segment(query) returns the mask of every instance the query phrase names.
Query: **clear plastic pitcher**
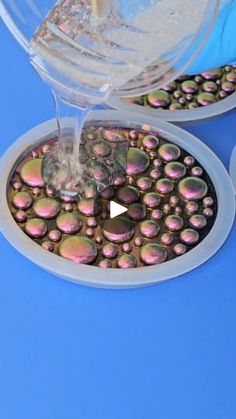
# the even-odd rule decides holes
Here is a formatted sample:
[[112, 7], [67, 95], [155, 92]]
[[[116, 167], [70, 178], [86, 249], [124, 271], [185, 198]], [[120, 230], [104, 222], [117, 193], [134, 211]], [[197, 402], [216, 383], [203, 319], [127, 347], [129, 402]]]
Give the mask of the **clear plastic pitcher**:
[[78, 105], [85, 100], [92, 104], [105, 102], [111, 91], [120, 96], [141, 94], [154, 89], [176, 77], [184, 70], [205, 42], [213, 24], [220, 6], [219, 1], [214, 0], [69, 0], [0, 0], [0, 12], [3, 19], [13, 34], [30, 55], [32, 64], [40, 74], [65, 100]]

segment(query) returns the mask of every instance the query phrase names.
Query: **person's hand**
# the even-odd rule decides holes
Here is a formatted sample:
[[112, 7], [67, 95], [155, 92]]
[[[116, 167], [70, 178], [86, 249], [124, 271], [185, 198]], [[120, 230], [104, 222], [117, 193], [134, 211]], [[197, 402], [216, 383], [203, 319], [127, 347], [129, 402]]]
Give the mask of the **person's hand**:
[[220, 13], [218, 17], [212, 32], [206, 44], [192, 64], [185, 72], [190, 75], [192, 74], [196, 74], [228, 64], [236, 64], [236, 0], [232, 0]]

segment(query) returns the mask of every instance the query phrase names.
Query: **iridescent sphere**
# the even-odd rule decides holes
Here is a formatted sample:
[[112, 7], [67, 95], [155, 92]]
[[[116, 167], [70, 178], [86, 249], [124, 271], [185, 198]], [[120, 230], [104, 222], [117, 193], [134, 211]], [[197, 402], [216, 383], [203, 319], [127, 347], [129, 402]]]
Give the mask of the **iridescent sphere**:
[[168, 194], [174, 189], [174, 185], [173, 181], [167, 178], [162, 178], [156, 182], [155, 187], [157, 192], [163, 195], [167, 195]]
[[90, 227], [86, 229], [85, 233], [87, 237], [92, 237], [90, 238], [94, 237], [95, 232], [93, 228]]
[[204, 79], [209, 80], [216, 80], [220, 78], [221, 78], [222, 74], [222, 69], [220, 68], [216, 68], [218, 69], [214, 69], [212, 70], [206, 71], [201, 74]]
[[149, 151], [149, 156], [151, 160], [154, 160], [157, 156], [157, 152], [155, 151]]
[[32, 204], [32, 199], [29, 193], [27, 192], [19, 192], [15, 194], [12, 201], [14, 206], [19, 209], [24, 210], [28, 209]]
[[184, 106], [185, 104], [186, 106], [186, 99], [183, 97], [182, 97], [178, 99], [179, 104]]
[[55, 197], [56, 193], [55, 195], [55, 190], [54, 189], [50, 187], [46, 187], [46, 193], [48, 197]]
[[202, 78], [200, 75], [196, 75], [194, 78], [194, 80], [197, 82], [195, 83], [201, 84], [203, 79]]
[[98, 194], [97, 187], [96, 183], [93, 181], [87, 181], [84, 188], [84, 192], [85, 198], [96, 198]]
[[159, 225], [155, 222], [151, 220], [145, 220], [147, 221], [143, 221], [140, 225], [140, 231], [141, 233], [144, 237], [153, 238], [157, 236], [160, 230], [160, 229]]
[[214, 214], [212, 209], [210, 208], [206, 208], [203, 210], [203, 214], [207, 217], [212, 217]]
[[108, 200], [112, 199], [114, 195], [114, 190], [111, 186], [109, 187], [108, 187], [101, 192], [100, 194], [103, 199]]
[[191, 214], [197, 211], [198, 211], [199, 206], [198, 205], [196, 202], [189, 201], [191, 202], [187, 202], [185, 208], [187, 212]]
[[192, 102], [192, 101], [194, 97], [192, 94], [186, 94], [186, 99], [188, 102]]
[[184, 159], [184, 164], [188, 167], [192, 166], [195, 162], [195, 159], [191, 156], [186, 156]]
[[202, 176], [203, 172], [203, 169], [200, 167], [196, 166], [192, 168], [191, 173], [193, 176]]
[[98, 161], [97, 161], [90, 165], [90, 166], [88, 169], [89, 176], [91, 176], [96, 182], [107, 183], [109, 179], [109, 172], [106, 166]]
[[174, 195], [170, 197], [169, 203], [171, 207], [175, 207], [179, 202], [179, 197]]
[[160, 204], [161, 200], [161, 199], [158, 194], [157, 194], [153, 192], [148, 192], [150, 193], [146, 193], [143, 197], [143, 203], [149, 208], [155, 208]]
[[203, 92], [205, 93], [200, 93], [197, 97], [197, 101], [200, 105], [205, 106], [212, 104], [216, 102], [216, 98], [215, 98], [214, 94], [210, 93], [207, 93]]
[[198, 242], [199, 238], [199, 234], [196, 230], [192, 229], [189, 229], [191, 228], [183, 230], [180, 234], [180, 238], [182, 242], [188, 245], [193, 245]]
[[163, 207], [163, 213], [165, 214], [169, 214], [171, 211], [171, 206], [168, 204], [164, 204]]
[[132, 251], [132, 247], [130, 243], [124, 243], [122, 247], [122, 250], [126, 253], [130, 253]]
[[219, 93], [219, 98], [222, 99], [226, 98], [227, 97], [227, 93], [225, 91], [221, 90]]
[[169, 93], [163, 90], [158, 90], [148, 94], [147, 99], [149, 103], [152, 107], [159, 108], [166, 108], [171, 103], [171, 99]]
[[101, 210], [101, 204], [99, 200], [91, 198], [82, 198], [78, 203], [78, 208], [81, 213], [86, 216], [94, 216], [98, 214]]
[[91, 132], [89, 134], [88, 132], [86, 136], [88, 140], [92, 141], [96, 139], [96, 134]]
[[117, 264], [119, 268], [125, 269], [132, 268], [136, 268], [137, 266], [137, 262], [136, 257], [130, 254], [125, 253], [118, 257]]
[[130, 176], [127, 176], [126, 178], [129, 185], [135, 185], [135, 182], [134, 177]]
[[162, 246], [158, 244], [152, 243], [144, 245], [141, 249], [140, 256], [140, 257], [144, 264], [148, 265], [152, 265], [162, 263], [167, 259], [167, 254], [168, 256], [166, 249]]
[[161, 160], [159, 159], [155, 159], [153, 162], [153, 166], [156, 168], [160, 168], [162, 165], [163, 164]]
[[134, 234], [134, 226], [132, 222], [127, 219], [123, 217], [115, 217], [115, 218], [107, 220], [104, 224], [103, 230], [103, 234], [105, 238], [112, 242], [119, 243], [126, 242], [130, 240], [133, 236]]
[[203, 90], [206, 92], [213, 93], [217, 92], [218, 88], [216, 84], [217, 83], [215, 83], [212, 81], [208, 81], [204, 83], [203, 86]]
[[112, 268], [112, 264], [110, 260], [104, 259], [100, 261], [98, 266], [102, 268], [108, 269], [106, 268]]
[[89, 217], [86, 222], [87, 226], [89, 227], [93, 227], [93, 228], [97, 226], [98, 224], [98, 223], [95, 217]]
[[143, 238], [141, 237], [136, 237], [134, 240], [134, 242], [137, 247], [141, 247], [143, 244]]
[[151, 150], [155, 149], [159, 144], [159, 142], [158, 138], [152, 135], [147, 135], [143, 137], [142, 144], [146, 149]]
[[177, 86], [175, 81], [171, 81], [173, 82], [170, 82], [164, 86], [163, 85], [163, 90], [164, 90], [171, 93], [175, 91], [176, 87]]
[[178, 206], [176, 206], [175, 210], [175, 214], [178, 215], [180, 215], [182, 212], [182, 208]]
[[75, 202], [75, 198], [71, 196], [67, 195], [60, 195], [60, 199], [61, 201], [66, 203], [70, 202], [71, 203]]
[[112, 259], [117, 257], [118, 253], [118, 246], [112, 243], [108, 243], [103, 246], [102, 251], [103, 256], [109, 259]]
[[98, 140], [99, 141], [94, 142], [91, 147], [91, 151], [97, 156], [104, 157], [110, 155], [111, 151], [112, 150], [110, 145], [106, 142]]
[[163, 213], [162, 211], [158, 209], [154, 209], [151, 213], [151, 218], [156, 221], [161, 219], [163, 217]]
[[25, 163], [22, 167], [20, 171], [20, 176], [22, 180], [27, 186], [36, 187], [44, 187], [44, 180], [42, 176], [42, 159], [33, 159], [35, 160], [30, 160]]
[[172, 179], [177, 180], [182, 178], [186, 173], [186, 169], [184, 165], [182, 163], [178, 162], [171, 162], [167, 164], [164, 169], [165, 175]]
[[97, 249], [95, 244], [93, 241], [86, 237], [73, 236], [68, 238], [61, 243], [59, 248], [59, 252], [61, 256], [74, 262], [79, 263], [87, 264], [91, 263], [96, 259], [97, 255]]
[[14, 182], [13, 185], [13, 189], [19, 191], [21, 190], [23, 185], [22, 184], [21, 182]]
[[223, 82], [221, 88], [222, 86], [223, 91], [227, 93], [228, 94], [232, 94], [235, 90], [233, 83], [229, 82]]
[[165, 220], [165, 224], [168, 229], [169, 230], [175, 232], [173, 231], [178, 231], [182, 228], [184, 224], [183, 220], [180, 216], [176, 215], [169, 215]]
[[199, 87], [197, 83], [195, 81], [191, 80], [187, 80], [185, 81], [181, 84], [181, 86], [182, 90], [186, 93], [195, 93], [197, 92]]
[[180, 103], [176, 102], [177, 103], [173, 103], [169, 106], [169, 110], [172, 111], [179, 110], [183, 109], [182, 105]]
[[137, 140], [138, 138], [138, 132], [134, 130], [132, 130], [129, 132], [129, 136], [131, 140]]
[[61, 239], [62, 235], [60, 231], [55, 229], [53, 230], [51, 230], [48, 235], [48, 237], [51, 241], [55, 242], [59, 242]]
[[100, 245], [103, 243], [103, 239], [102, 236], [99, 235], [98, 234], [95, 238], [96, 243]]
[[139, 189], [143, 191], [149, 190], [151, 188], [152, 184], [152, 182], [150, 178], [145, 177], [141, 177], [137, 179], [136, 183]]
[[205, 208], [208, 207], [212, 206], [214, 203], [214, 201], [212, 197], [205, 197], [203, 200], [203, 205]]
[[118, 190], [117, 196], [120, 202], [121, 202], [127, 205], [135, 202], [139, 200], [140, 195], [139, 190], [132, 186], [124, 186]]
[[199, 107], [197, 103], [193, 102], [192, 102], [188, 104], [188, 109], [195, 109]]
[[45, 236], [47, 232], [47, 228], [46, 224], [42, 219], [34, 218], [29, 220], [28, 220], [25, 226], [25, 230], [26, 234], [27, 234], [33, 238], [41, 238]]
[[117, 175], [117, 177], [116, 175], [113, 181], [113, 184], [116, 186], [121, 186], [125, 183], [126, 179], [125, 176], [121, 175]]
[[41, 198], [37, 200], [34, 205], [34, 211], [37, 216], [47, 219], [51, 219], [55, 217], [60, 211], [60, 205], [58, 201], [54, 199], [50, 198]]
[[228, 82], [232, 82], [232, 83], [236, 84], [236, 70], [234, 70], [232, 71], [228, 73], [227, 72], [226, 79]]
[[109, 142], [116, 143], [123, 142], [127, 139], [123, 136], [123, 133], [118, 131], [112, 130], [103, 129], [102, 132], [103, 138]]
[[64, 233], [69, 234], [73, 234], [77, 232], [81, 229], [82, 225], [82, 221], [78, 218], [77, 214], [73, 213], [64, 213], [66, 214], [59, 215], [59, 216], [56, 221], [56, 222], [58, 229]]
[[159, 149], [158, 154], [159, 152], [159, 156], [165, 161], [168, 162], [177, 160], [180, 156], [181, 152], [178, 146], [177, 146], [173, 144], [163, 144]]
[[42, 147], [42, 154], [47, 154], [49, 152], [50, 146], [49, 144], [44, 144]]
[[181, 197], [186, 200], [188, 201], [195, 200], [199, 200], [203, 198], [207, 193], [208, 189], [207, 185], [203, 179], [196, 177], [186, 177], [186, 178], [180, 181], [178, 187], [178, 191]]
[[186, 253], [187, 249], [185, 245], [181, 243], [179, 243], [175, 245], [173, 249], [176, 254], [176, 255], [180, 256]]
[[38, 158], [39, 157], [39, 153], [35, 150], [33, 150], [32, 152], [31, 150], [31, 155], [33, 158], [34, 159]]
[[207, 226], [207, 221], [205, 217], [203, 215], [195, 214], [189, 220], [189, 224], [190, 222], [191, 226], [197, 229], [202, 229]]
[[103, 210], [101, 214], [101, 218], [102, 220], [106, 220], [108, 216], [108, 212], [105, 210]]
[[32, 158], [38, 158], [39, 157], [39, 153], [36, 151], [34, 149], [31, 153]]
[[163, 233], [161, 237], [161, 241], [163, 245], [167, 246], [172, 244], [174, 240], [174, 237], [172, 233], [170, 233], [166, 232], [168, 233]]
[[54, 248], [54, 244], [53, 243], [49, 241], [46, 241], [42, 243], [42, 247], [46, 250], [50, 252], [53, 252]]
[[144, 151], [137, 148], [131, 147], [133, 148], [129, 148], [127, 155], [127, 166], [126, 171], [128, 175], [137, 175], [142, 173], [148, 168], [149, 164], [149, 159], [148, 155]]
[[25, 222], [27, 219], [27, 213], [25, 211], [21, 210], [20, 210], [16, 212], [14, 216], [17, 222]]
[[66, 203], [62, 204], [62, 209], [67, 212], [72, 212], [73, 210], [73, 204], [70, 202], [64, 202]]
[[153, 169], [150, 171], [150, 175], [151, 179], [156, 180], [160, 179], [161, 177], [161, 171], [157, 169]]
[[40, 188], [36, 187], [32, 189], [32, 195], [36, 197], [39, 197], [41, 193], [41, 192]]
[[183, 92], [179, 90], [175, 90], [173, 93], [173, 97], [178, 100], [179, 98], [183, 97]]
[[67, 203], [63, 203], [62, 205], [62, 209], [67, 212], [72, 212], [73, 210], [73, 204], [69, 202]]
[[127, 213], [130, 218], [136, 221], [139, 221], [146, 217], [146, 209], [144, 205], [138, 203], [134, 203], [134, 204], [129, 205]]

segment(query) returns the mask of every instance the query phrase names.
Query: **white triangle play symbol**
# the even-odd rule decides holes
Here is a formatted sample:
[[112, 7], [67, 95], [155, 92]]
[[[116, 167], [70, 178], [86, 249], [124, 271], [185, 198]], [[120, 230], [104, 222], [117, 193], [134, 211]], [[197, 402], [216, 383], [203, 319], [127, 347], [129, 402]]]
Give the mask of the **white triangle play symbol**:
[[110, 218], [113, 218], [118, 216], [122, 214], [127, 211], [127, 208], [113, 201], [111, 201], [110, 204]]

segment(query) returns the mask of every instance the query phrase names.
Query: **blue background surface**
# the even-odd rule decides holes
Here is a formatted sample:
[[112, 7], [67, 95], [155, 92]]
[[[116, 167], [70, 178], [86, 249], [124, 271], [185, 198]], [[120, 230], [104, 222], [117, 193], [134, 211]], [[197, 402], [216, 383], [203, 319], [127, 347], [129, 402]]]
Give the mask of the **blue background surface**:
[[[236, 330], [235, 326], [236, 306], [236, 277], [235, 273], [236, 247], [236, 226], [222, 249], [207, 263], [196, 270], [177, 279], [155, 287], [125, 291], [98, 290], [75, 285], [56, 278], [35, 266], [19, 254], [0, 236], [0, 419], [229, 419], [236, 419]], [[0, 22], [1, 55], [0, 80], [1, 99], [0, 104], [0, 150], [1, 154], [23, 132], [54, 115], [52, 99], [48, 89], [29, 66], [26, 55]], [[228, 167], [231, 152], [236, 141], [236, 111], [212, 122], [188, 128], [212, 148]]]

